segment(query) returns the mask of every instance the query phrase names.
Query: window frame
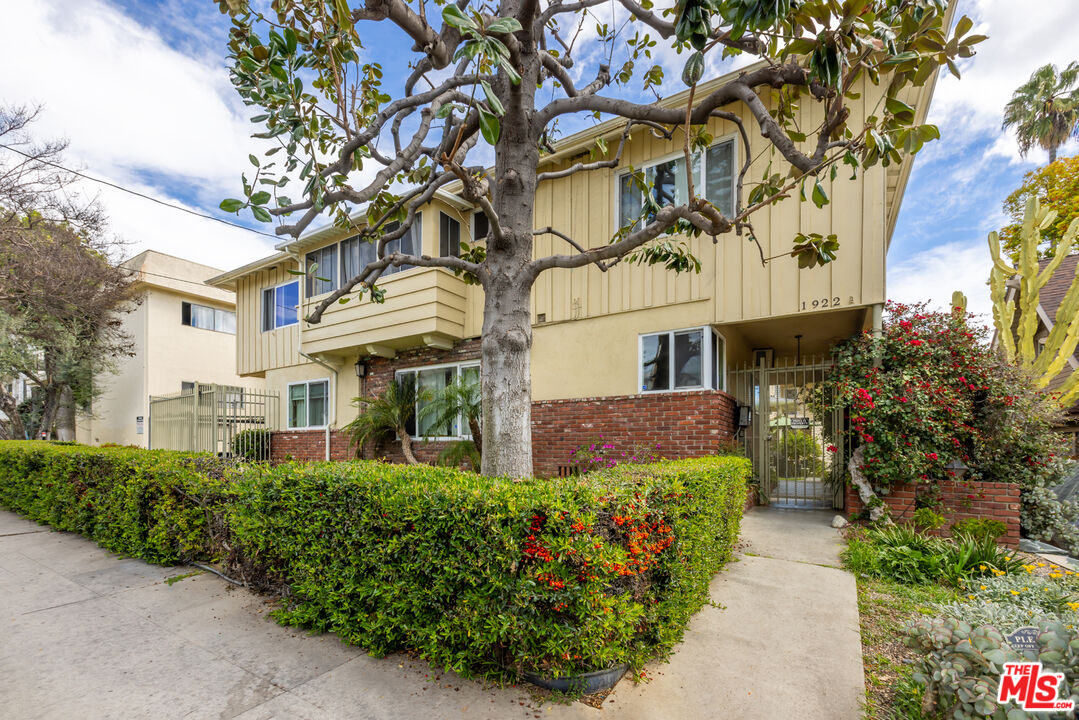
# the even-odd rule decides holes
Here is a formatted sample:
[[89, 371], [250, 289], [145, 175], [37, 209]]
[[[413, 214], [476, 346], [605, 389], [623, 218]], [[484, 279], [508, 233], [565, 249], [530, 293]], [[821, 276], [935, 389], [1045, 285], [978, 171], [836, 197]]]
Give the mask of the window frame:
[[[429, 365], [416, 366], [395, 370], [394, 381], [399, 382], [402, 375], [409, 374], [414, 374], [418, 377], [418, 373], [422, 371], [439, 370], [450, 368], [456, 368], [456, 381], [460, 380], [462, 370], [468, 368], [475, 368], [480, 371], [481, 361], [477, 359]], [[439, 441], [456, 441], [472, 439], [470, 431], [468, 434], [450, 435], [426, 435], [413, 434], [409, 436], [414, 440]], [[467, 420], [463, 415], [459, 415], [457, 422], [459, 430], [463, 432], [468, 427]], [[419, 422], [419, 407], [417, 402], [414, 411], [414, 417], [416, 430], [418, 434]]]
[[[713, 147], [727, 143], [731, 143], [731, 187], [732, 211], [738, 206], [737, 187], [737, 169], [739, 160], [738, 151], [738, 135], [733, 132], [715, 139], [705, 148], [699, 151], [701, 159], [701, 176], [695, 179], [695, 187], [698, 195], [702, 195], [701, 190], [707, 187], [707, 153]], [[615, 181], [613, 185], [613, 227], [621, 228], [621, 179], [632, 172], [628, 166], [615, 172]], [[678, 150], [651, 159], [645, 164], [631, 168], [635, 172], [644, 172], [653, 167], [684, 157], [684, 151]]]
[[[181, 322], [182, 326], [234, 335], [236, 334], [236, 311], [224, 309], [213, 306], [186, 300], [181, 300]], [[213, 327], [205, 327], [193, 324], [192, 320], [193, 316], [193, 311], [196, 307], [202, 309], [211, 311], [213, 318]], [[233, 331], [218, 328], [218, 313], [232, 314], [233, 320]], [[187, 322], [184, 321], [186, 315]]]
[[[343, 266], [341, 259], [341, 240], [324, 246], [309, 250], [304, 254], [305, 272], [304, 299], [313, 299], [333, 292], [340, 287], [340, 273]], [[316, 254], [320, 256], [332, 250], [334, 268], [331, 273], [325, 273], [321, 263], [314, 262], [318, 266], [313, 273], [310, 269], [312, 265], [312, 255]], [[319, 292], [313, 292], [316, 284], [324, 284], [320, 277], [325, 278], [330, 287]]]
[[[439, 231], [438, 235], [439, 245], [439, 257], [460, 257], [460, 248], [462, 228], [462, 224], [459, 219], [443, 211], [439, 211]], [[444, 231], [447, 236], [452, 235], [451, 228], [456, 224], [456, 254], [453, 254], [453, 250], [452, 246], [453, 242], [453, 237], [444, 237]], [[444, 253], [443, 244], [444, 240], [448, 247], [444, 249], [447, 250], [449, 254]]]
[[[710, 325], [701, 325], [638, 334], [636, 361], [637, 367], [637, 394], [646, 395], [668, 393], [697, 392], [709, 390], [727, 392], [727, 337]], [[673, 357], [675, 350], [675, 335], [695, 331], [702, 331], [701, 353], [702, 385], [687, 387], [675, 387], [676, 369]], [[670, 356], [668, 372], [668, 389], [644, 390], [644, 375], [642, 359], [644, 338], [667, 335]], [[713, 335], [721, 342], [721, 362], [718, 367], [713, 352]]]
[[[471, 213], [470, 227], [471, 243], [474, 244], [485, 240], [490, 231], [490, 227], [489, 220], [486, 215], [482, 210], [478, 210]], [[488, 232], [481, 237], [478, 235], [477, 218], [482, 216], [486, 222], [487, 220], [488, 228]]]
[[[330, 412], [330, 403], [333, 402], [330, 377], [314, 378], [307, 380], [287, 383], [285, 409], [287, 430], [324, 430], [328, 427]], [[296, 386], [305, 386], [304, 409], [304, 421], [310, 421], [310, 384], [326, 383], [326, 401], [322, 425], [293, 425], [291, 416], [291, 389]]]
[[[299, 278], [282, 282], [276, 285], [262, 287], [260, 297], [260, 313], [262, 313], [260, 320], [260, 332], [272, 332], [284, 328], [299, 324], [299, 309], [302, 304], [303, 300], [300, 294], [300, 283]], [[276, 293], [280, 289], [291, 284], [297, 284], [297, 292], [296, 319], [292, 322], [277, 325], [277, 321], [276, 312], [273, 313], [271, 327], [266, 327], [265, 312], [266, 308], [265, 303], [265, 293], [271, 291], [275, 294], [273, 307], [276, 309], [277, 305]]]

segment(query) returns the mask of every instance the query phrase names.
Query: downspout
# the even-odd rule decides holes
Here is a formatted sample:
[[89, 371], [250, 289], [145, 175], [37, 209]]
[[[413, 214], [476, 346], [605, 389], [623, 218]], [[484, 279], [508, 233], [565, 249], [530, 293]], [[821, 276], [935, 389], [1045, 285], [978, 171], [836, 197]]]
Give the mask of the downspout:
[[336, 414], [337, 396], [338, 372], [333, 366], [300, 350], [297, 353], [302, 357], [327, 369], [332, 373], [332, 390], [328, 399], [331, 406], [331, 417], [325, 428], [325, 460], [330, 461], [330, 439], [331, 425], [335, 425], [337, 419]]
[[881, 344], [883, 336], [883, 303], [876, 303], [871, 306], [871, 313], [873, 348], [873, 366], [879, 368], [882, 363], [882, 351]]

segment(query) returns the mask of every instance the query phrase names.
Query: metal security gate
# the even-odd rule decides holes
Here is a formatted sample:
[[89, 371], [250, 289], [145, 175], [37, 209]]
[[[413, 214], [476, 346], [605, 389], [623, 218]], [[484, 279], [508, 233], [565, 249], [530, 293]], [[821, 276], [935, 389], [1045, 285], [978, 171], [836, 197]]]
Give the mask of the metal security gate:
[[762, 356], [760, 365], [730, 372], [731, 391], [740, 403], [752, 409], [750, 424], [738, 430], [746, 455], [752, 459], [760, 491], [760, 503], [784, 507], [817, 508], [842, 508], [845, 483], [845, 456], [842, 408], [835, 406], [830, 391], [821, 385], [832, 363], [826, 358], [812, 358], [808, 364], [792, 364], [767, 367]]
[[178, 393], [149, 397], [149, 434], [148, 443], [150, 448], [212, 453], [224, 457], [240, 454], [254, 460], [268, 460], [270, 451], [269, 432], [276, 430], [279, 417], [279, 398], [276, 393], [232, 386], [194, 383], [194, 387]]

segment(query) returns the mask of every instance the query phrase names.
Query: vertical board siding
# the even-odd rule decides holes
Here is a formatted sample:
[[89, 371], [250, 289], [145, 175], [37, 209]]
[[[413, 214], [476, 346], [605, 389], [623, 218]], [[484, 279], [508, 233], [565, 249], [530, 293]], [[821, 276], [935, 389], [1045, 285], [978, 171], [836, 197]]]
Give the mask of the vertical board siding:
[[[717, 238], [703, 237], [687, 240], [690, 249], [702, 262], [702, 272], [681, 274], [624, 262], [603, 273], [595, 264], [571, 270], [555, 269], [542, 274], [533, 287], [532, 318], [542, 315], [548, 324], [707, 301], [712, 323], [724, 324], [831, 309], [837, 297], [842, 309], [882, 302], [885, 296], [886, 202], [888, 175], [880, 166], [861, 172], [851, 181], [849, 167], [841, 166], [834, 182], [826, 171], [820, 179], [832, 202], [822, 208], [798, 201], [798, 187], [789, 198], [751, 215], [753, 243], [749, 229]], [[587, 247], [604, 247], [617, 227], [617, 178], [630, 167], [640, 168], [680, 150], [684, 138], [680, 128], [666, 141], [645, 128], [629, 137], [618, 168], [579, 173], [542, 183], [537, 191], [534, 210], [536, 228], [550, 226]], [[298, 327], [261, 333], [261, 289], [291, 278], [282, 266], [253, 272], [238, 281], [238, 371], [245, 375], [300, 363]], [[483, 291], [468, 285], [453, 302], [426, 303], [454, 336], [477, 337], [483, 329]], [[756, 130], [757, 123], [743, 105], [729, 108], [738, 113], [748, 132], [753, 163], [746, 175], [742, 202], [770, 165], [771, 172], [786, 173], [788, 165]], [[800, 270], [795, 259], [787, 255], [798, 232], [839, 235], [839, 259], [829, 266]], [[423, 251], [438, 254], [439, 211], [458, 217], [464, 227], [463, 239], [471, 236], [471, 216], [435, 199], [423, 213]], [[346, 306], [331, 312], [324, 327], [305, 328], [305, 336], [322, 346], [337, 330], [332, 327], [340, 321], [341, 340], [356, 336], [359, 308]], [[747, 152], [734, 123], [713, 117], [707, 129], [717, 139], [734, 136], [736, 174]], [[853, 125], [873, 111], [881, 91], [862, 80], [862, 99], [850, 102]], [[535, 256], [574, 252], [563, 239], [547, 234], [534, 237]], [[809, 134], [820, 122], [820, 106], [803, 98], [798, 111], [798, 125]], [[585, 151], [544, 165], [541, 170], [563, 169], [577, 162], [599, 159]], [[368, 316], [363, 325], [393, 340], [399, 322], [372, 323]], [[392, 298], [379, 312], [401, 312]], [[608, 159], [617, 149], [618, 137], [608, 139]], [[761, 254], [778, 257], [762, 265]], [[814, 184], [811, 178], [805, 187], [808, 197]], [[761, 100], [773, 104], [769, 92]]]

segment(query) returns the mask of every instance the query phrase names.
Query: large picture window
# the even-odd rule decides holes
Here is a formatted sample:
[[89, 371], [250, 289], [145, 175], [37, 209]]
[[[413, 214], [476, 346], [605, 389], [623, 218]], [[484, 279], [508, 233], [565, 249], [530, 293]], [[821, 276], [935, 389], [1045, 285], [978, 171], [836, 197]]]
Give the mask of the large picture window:
[[236, 317], [235, 312], [184, 301], [182, 305], [182, 325], [211, 330], [232, 334], [236, 333]]
[[724, 338], [709, 327], [699, 327], [644, 335], [639, 336], [639, 372], [640, 388], [642, 393], [702, 389], [725, 389], [726, 360]]
[[[396, 382], [416, 387], [419, 396], [425, 393], [432, 396], [455, 382], [476, 383], [479, 379], [479, 364], [473, 362], [403, 370], [396, 373]], [[413, 437], [426, 438], [471, 438], [467, 418], [461, 415], [446, 423], [436, 424], [438, 419], [423, 412], [426, 401], [418, 396], [414, 417], [406, 427]]]
[[318, 428], [325, 427], [327, 423], [329, 396], [329, 381], [324, 379], [292, 384], [288, 385], [288, 428]]
[[[340, 241], [340, 285], [343, 285], [355, 277], [369, 264], [377, 259], [377, 240], [367, 240], [357, 236]], [[388, 242], [385, 249], [385, 254], [399, 252], [415, 255], [422, 254], [420, 245], [422, 213], [417, 213], [412, 224], [404, 235], [399, 239]], [[389, 275], [407, 267], [395, 267], [391, 265], [384, 270], [382, 275]], [[385, 233], [394, 232], [400, 227], [399, 223], [390, 223], [385, 226]], [[316, 274], [328, 277], [320, 272]]]
[[263, 289], [262, 300], [262, 331], [268, 331], [298, 323], [299, 287], [298, 280], [277, 286]]
[[[710, 146], [706, 151], [694, 153], [691, 157], [695, 191], [711, 202], [729, 218], [734, 215], [734, 140], [725, 140]], [[686, 160], [683, 153], [643, 168], [644, 177], [651, 189], [652, 196], [659, 206], [684, 204], [688, 199]], [[618, 193], [619, 226], [625, 226], [638, 222], [644, 205], [642, 192], [630, 173], [619, 175]]]
[[[422, 255], [421, 216], [417, 213], [413, 222], [402, 237], [387, 243], [385, 250], [386, 255], [396, 252], [412, 255]], [[382, 274], [387, 275], [408, 269], [413, 266], [396, 266], [390, 265]], [[387, 233], [396, 230], [400, 227], [399, 223], [389, 223], [385, 229]]]

